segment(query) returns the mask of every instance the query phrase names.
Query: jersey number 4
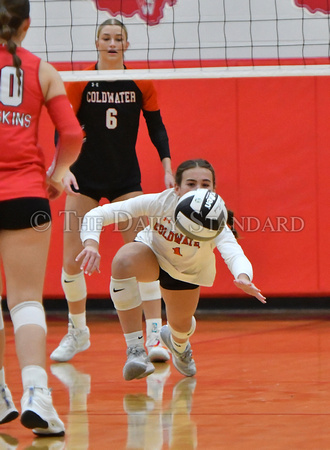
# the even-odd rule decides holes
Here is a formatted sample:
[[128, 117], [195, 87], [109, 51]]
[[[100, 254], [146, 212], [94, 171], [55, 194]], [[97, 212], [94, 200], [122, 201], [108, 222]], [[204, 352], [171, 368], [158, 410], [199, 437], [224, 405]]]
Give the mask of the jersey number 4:
[[16, 67], [7, 66], [2, 68], [1, 72], [0, 85], [0, 101], [3, 105], [10, 106], [17, 106], [22, 103], [23, 87], [23, 72], [20, 68], [20, 73], [21, 85], [19, 90], [18, 78], [16, 72]]

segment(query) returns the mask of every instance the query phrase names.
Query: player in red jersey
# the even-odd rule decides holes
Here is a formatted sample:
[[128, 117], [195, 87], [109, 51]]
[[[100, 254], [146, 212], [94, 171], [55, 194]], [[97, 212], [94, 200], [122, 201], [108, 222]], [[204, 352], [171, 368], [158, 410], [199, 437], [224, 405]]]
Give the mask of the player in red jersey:
[[[62, 362], [70, 360], [76, 353], [86, 350], [90, 345], [89, 329], [86, 325], [86, 303], [87, 293], [84, 274], [75, 258], [82, 248], [79, 234], [82, 217], [91, 209], [97, 206], [102, 197], [114, 202], [142, 195], [140, 170], [135, 148], [137, 139], [141, 110], [146, 121], [150, 137], [158, 152], [163, 166], [166, 188], [174, 186], [167, 132], [163, 123], [157, 101], [157, 94], [151, 81], [118, 81], [76, 82], [69, 85], [68, 96], [85, 133], [85, 138], [81, 154], [63, 181], [67, 192], [64, 240], [64, 256], [62, 276], [62, 286], [68, 303], [69, 313], [69, 330], [51, 356], [53, 360]], [[129, 46], [126, 27], [117, 19], [109, 19], [99, 26], [96, 44], [99, 55], [98, 61], [86, 70], [124, 70], [124, 54]], [[150, 359], [154, 361], [165, 361], [169, 359], [168, 351], [160, 345], [159, 333], [161, 326], [161, 307], [159, 283], [140, 283], [140, 287], [147, 327], [147, 347]], [[119, 225], [125, 243], [133, 241], [138, 231], [143, 228], [140, 219], [133, 219], [132, 223]], [[126, 338], [128, 347], [132, 337], [128, 334]]]
[[[46, 323], [42, 300], [43, 287], [51, 232], [51, 218], [49, 200], [58, 197], [63, 189], [62, 179], [68, 168], [78, 156], [82, 142], [81, 129], [68, 101], [63, 83], [59, 75], [53, 67], [20, 46], [30, 26], [30, 5], [28, 0], [1, 0], [0, 5], [0, 177], [0, 255], [3, 265], [6, 282], [7, 303], [14, 329], [17, 354], [21, 370], [23, 393], [21, 401], [21, 423], [38, 435], [64, 435], [64, 426], [53, 406], [46, 369]], [[42, 150], [38, 144], [38, 127], [42, 105], [45, 105], [59, 133], [59, 139], [54, 160], [47, 174]], [[0, 313], [0, 425], [10, 421], [19, 416], [6, 383], [3, 364], [4, 342], [4, 331], [2, 315]]]

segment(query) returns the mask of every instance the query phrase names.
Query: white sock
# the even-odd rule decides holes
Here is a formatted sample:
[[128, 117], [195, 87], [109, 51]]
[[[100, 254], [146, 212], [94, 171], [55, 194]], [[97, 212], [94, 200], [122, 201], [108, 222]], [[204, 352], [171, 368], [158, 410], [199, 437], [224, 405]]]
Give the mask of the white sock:
[[4, 368], [3, 366], [0, 370], [0, 385], [5, 385], [5, 377]]
[[144, 341], [143, 330], [135, 332], [124, 334], [124, 335], [127, 346], [128, 347], [134, 347], [136, 346], [144, 348]]
[[30, 366], [25, 366], [22, 370], [22, 376], [23, 388], [24, 390], [31, 386], [47, 388], [48, 384], [48, 377], [47, 373], [43, 367], [35, 365], [28, 365]]
[[162, 319], [160, 318], [156, 318], [154, 319], [146, 319], [146, 329], [147, 339], [153, 336], [158, 336], [160, 332], [160, 330], [162, 326]]
[[84, 330], [86, 327], [86, 314], [84, 311], [83, 313], [77, 314], [73, 314], [69, 313], [69, 320], [70, 318], [72, 322], [75, 329], [76, 328], [82, 330]]

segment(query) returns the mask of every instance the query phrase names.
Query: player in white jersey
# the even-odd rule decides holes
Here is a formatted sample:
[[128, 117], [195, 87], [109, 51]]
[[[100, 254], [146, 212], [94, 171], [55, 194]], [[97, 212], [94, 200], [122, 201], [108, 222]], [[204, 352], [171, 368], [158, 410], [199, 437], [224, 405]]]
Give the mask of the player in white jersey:
[[175, 224], [174, 212], [179, 198], [187, 192], [199, 188], [215, 190], [215, 175], [213, 167], [206, 160], [198, 159], [185, 161], [177, 169], [175, 187], [158, 194], [147, 194], [114, 204], [107, 204], [91, 210], [84, 218], [81, 234], [84, 249], [77, 257], [77, 261], [81, 261], [81, 268], [89, 275], [99, 268], [100, 263], [99, 244], [100, 233], [103, 226], [144, 215], [149, 217], [149, 226], [139, 233], [134, 242], [126, 244], [118, 251], [112, 262], [112, 274], [110, 286], [110, 294], [118, 314], [127, 344], [127, 359], [123, 373], [126, 380], [143, 377], [153, 372], [154, 368], [150, 362], [144, 349], [141, 314], [141, 300], [137, 283], [159, 280], [166, 310], [168, 324], [161, 328], [161, 339], [172, 354], [173, 363], [179, 372], [186, 376], [193, 376], [196, 372], [189, 339], [195, 330], [196, 324], [194, 316], [199, 300], [200, 286], [212, 286], [216, 274], [214, 248], [218, 249], [234, 278], [235, 285], [246, 293], [265, 303], [265, 298], [252, 282], [253, 272], [251, 264], [228, 226], [214, 239], [209, 241], [196, 241], [187, 237], [179, 231]]

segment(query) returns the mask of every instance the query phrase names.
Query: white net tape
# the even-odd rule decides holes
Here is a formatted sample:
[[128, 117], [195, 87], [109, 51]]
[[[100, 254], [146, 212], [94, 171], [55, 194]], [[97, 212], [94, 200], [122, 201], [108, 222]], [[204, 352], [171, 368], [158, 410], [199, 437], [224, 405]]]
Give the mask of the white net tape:
[[179, 69], [143, 70], [114, 70], [108, 71], [104, 70], [100, 71], [59, 71], [64, 82], [75, 81], [95, 81], [106, 80], [111, 81], [120, 79], [127, 80], [143, 80], [150, 79], [154, 80], [169, 79], [188, 79], [235, 78], [268, 77], [312, 76], [330, 76], [330, 65], [313, 65], [309, 66], [283, 66], [251, 67], [206, 68], [202, 69], [194, 68]]

